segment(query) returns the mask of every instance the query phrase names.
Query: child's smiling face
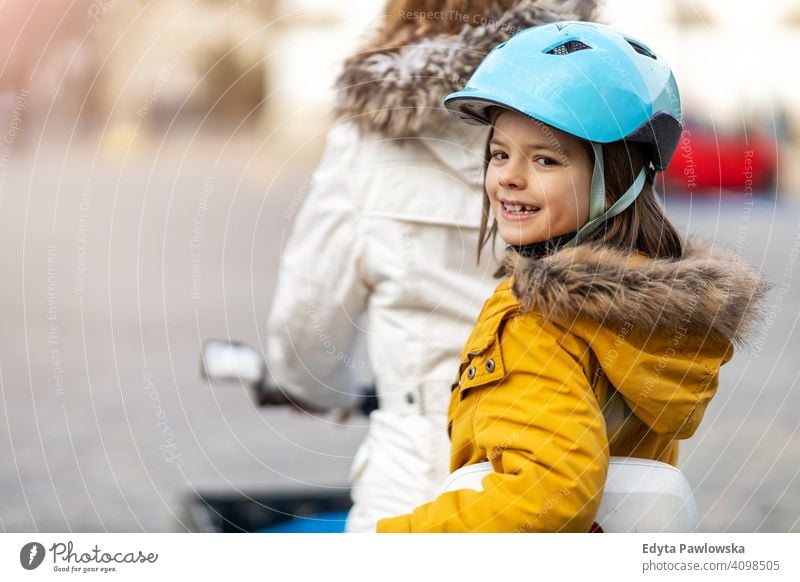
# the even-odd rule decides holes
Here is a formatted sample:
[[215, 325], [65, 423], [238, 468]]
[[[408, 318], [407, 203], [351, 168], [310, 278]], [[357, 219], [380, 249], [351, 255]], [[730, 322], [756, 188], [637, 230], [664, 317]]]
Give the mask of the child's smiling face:
[[575, 231], [589, 220], [589, 196], [593, 166], [583, 142], [577, 138], [516, 112], [502, 111], [495, 121], [489, 146], [491, 158], [486, 173], [485, 186], [501, 238], [508, 244], [517, 246], [539, 242]]

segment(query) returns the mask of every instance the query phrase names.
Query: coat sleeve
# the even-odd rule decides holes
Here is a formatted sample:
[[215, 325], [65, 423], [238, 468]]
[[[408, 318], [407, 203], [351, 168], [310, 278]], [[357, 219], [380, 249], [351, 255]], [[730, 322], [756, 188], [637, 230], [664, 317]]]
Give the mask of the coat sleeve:
[[322, 408], [352, 407], [358, 399], [358, 390], [373, 382], [364, 348], [364, 335], [360, 327], [366, 307], [368, 290], [363, 273], [364, 244], [360, 232], [352, 171], [357, 135], [351, 128], [340, 126], [330, 132], [322, 160], [314, 174], [309, 192], [296, 217], [291, 234], [283, 250], [276, 291], [267, 324], [266, 359], [271, 380], [291, 395]]
[[473, 415], [474, 445], [485, 452], [495, 471], [483, 479], [483, 491], [464, 489], [443, 493], [438, 498], [407, 515], [381, 520], [376, 528], [381, 532], [524, 532], [589, 531], [600, 503], [608, 466], [608, 447], [602, 414], [580, 361], [581, 355], [570, 353], [557, 338], [560, 334], [555, 327], [525, 315], [523, 323], [516, 317], [502, 331], [500, 341], [506, 375], [499, 383], [472, 388], [483, 393], [465, 393], [463, 405], [468, 397], [476, 401]]

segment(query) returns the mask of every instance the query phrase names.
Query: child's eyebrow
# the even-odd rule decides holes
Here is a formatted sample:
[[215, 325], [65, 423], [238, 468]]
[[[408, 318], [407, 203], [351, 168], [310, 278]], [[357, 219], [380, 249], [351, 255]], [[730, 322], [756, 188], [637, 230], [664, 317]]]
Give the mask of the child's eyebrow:
[[[531, 142], [526, 144], [520, 144], [514, 143], [515, 146], [523, 150], [541, 150], [543, 149], [558, 153], [566, 156], [570, 156], [570, 150], [560, 144], [553, 146], [552, 144], [541, 142]], [[508, 144], [500, 138], [492, 137], [489, 142], [490, 145], [496, 145], [506, 147]]]

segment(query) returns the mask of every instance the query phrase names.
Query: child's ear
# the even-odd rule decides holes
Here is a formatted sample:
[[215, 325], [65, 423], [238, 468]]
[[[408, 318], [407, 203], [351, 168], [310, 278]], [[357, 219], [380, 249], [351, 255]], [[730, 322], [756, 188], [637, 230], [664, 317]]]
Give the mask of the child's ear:
[[656, 170], [652, 162], [647, 161], [645, 169], [646, 175], [646, 181], [648, 185], [653, 186], [655, 181]]

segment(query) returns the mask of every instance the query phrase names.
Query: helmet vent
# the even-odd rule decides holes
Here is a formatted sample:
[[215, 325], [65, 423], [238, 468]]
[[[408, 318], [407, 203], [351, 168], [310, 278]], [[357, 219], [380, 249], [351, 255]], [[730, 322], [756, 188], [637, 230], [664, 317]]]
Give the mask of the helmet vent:
[[656, 55], [651, 51], [642, 45], [630, 40], [631, 39], [626, 39], [627, 41], [637, 53], [641, 54], [650, 58], [657, 60]]
[[546, 53], [560, 56], [592, 48], [590, 46], [580, 41], [572, 40], [555, 47]]

